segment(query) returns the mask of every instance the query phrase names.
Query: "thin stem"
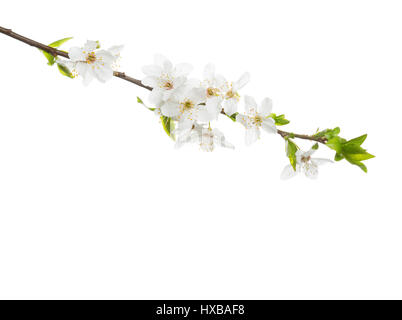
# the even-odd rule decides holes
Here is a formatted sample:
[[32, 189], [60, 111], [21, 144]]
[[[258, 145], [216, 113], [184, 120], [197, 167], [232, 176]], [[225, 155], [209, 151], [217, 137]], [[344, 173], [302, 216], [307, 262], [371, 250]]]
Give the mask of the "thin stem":
[[[18, 34], [9, 29], [0, 26], [0, 32], [8, 36], [34, 47], [47, 52], [55, 56], [60, 56], [69, 59], [68, 53], [48, 46]], [[325, 137], [320, 137], [320, 138], [309, 135], [297, 134], [292, 133], [280, 130], [277, 130], [277, 133], [284, 138], [290, 137], [291, 138], [297, 138], [307, 140], [314, 141], [325, 144], [327, 141]], [[123, 72], [118, 72], [116, 71], [112, 74], [116, 77], [124, 80], [134, 84], [148, 90], [152, 91], [152, 88], [148, 86], [142, 84], [141, 81], [132, 77], [128, 76]]]

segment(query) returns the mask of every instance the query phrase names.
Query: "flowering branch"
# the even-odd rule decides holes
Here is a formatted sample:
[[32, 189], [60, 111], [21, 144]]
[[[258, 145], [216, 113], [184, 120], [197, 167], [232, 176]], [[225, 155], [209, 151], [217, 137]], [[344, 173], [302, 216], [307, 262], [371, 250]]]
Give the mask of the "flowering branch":
[[[360, 147], [368, 135], [363, 136], [347, 141], [339, 136], [340, 128], [328, 129], [311, 135], [297, 134], [277, 129], [277, 126], [285, 125], [289, 123], [285, 116], [272, 113], [272, 101], [268, 98], [264, 99], [259, 107], [253, 97], [244, 96], [246, 114], [239, 114], [237, 110], [240, 97], [238, 91], [249, 82], [249, 73], [244, 74], [237, 82], [228, 82], [221, 75], [216, 75], [214, 66], [210, 64], [206, 66], [204, 73], [204, 81], [186, 79], [192, 68], [186, 64], [179, 64], [174, 67], [171, 62], [162, 56], [156, 56], [154, 64], [143, 67], [146, 77], [142, 80], [131, 77], [122, 72], [116, 71], [114, 65], [120, 56], [121, 46], [112, 47], [107, 50], [101, 50], [99, 41], [89, 41], [82, 47], [72, 47], [69, 52], [58, 49], [61, 45], [72, 38], [65, 38], [46, 45], [16, 33], [9, 29], [0, 27], [0, 32], [8, 36], [41, 50], [47, 59], [50, 66], [56, 64], [59, 70], [64, 75], [74, 79], [77, 75], [83, 76], [84, 84], [88, 84], [95, 78], [104, 83], [114, 76], [151, 91], [149, 99], [153, 106], [149, 109], [155, 112], [161, 119], [165, 130], [172, 138], [176, 139], [176, 146], [180, 146], [185, 143], [197, 141], [204, 151], [213, 151], [215, 144], [228, 148], [234, 148], [225, 138], [219, 130], [211, 128], [211, 122], [218, 119], [219, 114], [224, 115], [244, 126], [246, 130], [246, 144], [253, 144], [260, 136], [260, 128], [270, 133], [278, 133], [286, 142], [286, 154], [291, 164], [285, 168], [282, 174], [282, 178], [290, 178], [303, 169], [307, 177], [316, 178], [318, 171], [318, 165], [332, 161], [310, 157], [318, 148], [318, 142], [336, 151], [335, 161], [346, 160], [367, 172], [367, 168], [361, 161], [375, 157]], [[295, 138], [317, 142], [310, 151], [302, 152], [294, 142]], [[139, 97], [138, 102], [146, 106]]]

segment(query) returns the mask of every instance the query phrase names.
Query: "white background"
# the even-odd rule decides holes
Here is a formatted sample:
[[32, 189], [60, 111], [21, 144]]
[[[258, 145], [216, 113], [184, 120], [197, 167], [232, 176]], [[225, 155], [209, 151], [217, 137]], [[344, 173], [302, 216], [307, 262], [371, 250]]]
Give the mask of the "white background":
[[[197, 77], [207, 62], [214, 62], [226, 78], [235, 79], [246, 70], [252, 74], [252, 82], [242, 91], [260, 100], [268, 95], [274, 102], [274, 112], [285, 113], [291, 122], [287, 129], [302, 133], [313, 133], [316, 129], [341, 126], [343, 137], [350, 139], [368, 132], [365, 146], [378, 157], [367, 162], [369, 174], [345, 162], [322, 167], [318, 181], [310, 181], [301, 176], [285, 183], [278, 178], [287, 162], [282, 138], [266, 134], [251, 148], [244, 147], [244, 129], [226, 118], [217, 123], [237, 149], [203, 153], [195, 146], [176, 151], [154, 115], [135, 102], [137, 94], [145, 100], [149, 92], [116, 78], [106, 84], [94, 83], [85, 88], [79, 80], [62, 77], [55, 68], [49, 68], [38, 50], [0, 34], [0, 298], [113, 298], [131, 299], [164, 298], [348, 299], [357, 298], [402, 298], [402, 220], [400, 206], [400, 121], [402, 102], [402, 25], [400, 1], [163, 1], [71, 1], [57, 4], [53, 1], [5, 1], [0, 12], [1, 25], [46, 44], [69, 35], [76, 37], [66, 47], [83, 44], [87, 39], [100, 40], [105, 47], [125, 43], [120, 70], [140, 79], [142, 65], [152, 63], [153, 53], [163, 53], [174, 61], [193, 63]], [[320, 157], [333, 157], [333, 153], [324, 147], [319, 150]], [[307, 149], [311, 143], [299, 143]]]

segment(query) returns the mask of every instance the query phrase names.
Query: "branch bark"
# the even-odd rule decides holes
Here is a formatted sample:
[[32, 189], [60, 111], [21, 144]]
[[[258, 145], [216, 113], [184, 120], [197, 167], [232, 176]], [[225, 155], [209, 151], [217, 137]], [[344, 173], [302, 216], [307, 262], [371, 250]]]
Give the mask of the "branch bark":
[[[8, 36], [34, 47], [47, 52], [51, 54], [56, 57], [59, 56], [69, 59], [68, 53], [51, 47], [16, 33], [9, 29], [0, 26], [0, 32]], [[296, 138], [313, 141], [325, 144], [327, 141], [325, 137], [318, 138], [310, 135], [296, 134], [289, 132], [283, 131], [278, 129], [277, 132], [284, 139], [288, 137], [292, 138]], [[134, 78], [126, 75], [124, 72], [119, 72], [115, 71], [113, 75], [116, 77], [134, 84], [138, 86], [151, 91], [152, 89], [151, 87], [143, 85], [140, 80]]]

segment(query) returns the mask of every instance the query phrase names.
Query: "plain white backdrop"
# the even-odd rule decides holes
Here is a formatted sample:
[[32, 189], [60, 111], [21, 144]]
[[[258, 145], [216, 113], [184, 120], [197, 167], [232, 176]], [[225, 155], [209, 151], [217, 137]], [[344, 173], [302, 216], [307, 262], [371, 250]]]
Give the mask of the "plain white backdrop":
[[[402, 103], [401, 1], [208, 1], [70, 1], [66, 3], [27, 1], [4, 2], [0, 14], [1, 25], [46, 44], [69, 35], [75, 37], [65, 48], [81, 44], [88, 39], [99, 40], [105, 47], [125, 43], [120, 70], [141, 79], [141, 67], [152, 62], [153, 53], [163, 53], [175, 62], [191, 62], [195, 67], [194, 76], [200, 75], [205, 64], [212, 61], [226, 78], [235, 79], [246, 70], [252, 74], [251, 83], [242, 91], [260, 100], [267, 96], [274, 100], [274, 112], [285, 113], [291, 122], [287, 129], [300, 133], [312, 133], [318, 128], [342, 127], [342, 136], [349, 139], [368, 132], [365, 147], [378, 158], [367, 161], [368, 175], [345, 161], [323, 167], [316, 182], [301, 177], [284, 182], [278, 178], [287, 161], [280, 136], [263, 134], [262, 139], [250, 148], [244, 146], [244, 128], [223, 118], [219, 125], [237, 149], [203, 153], [193, 146], [177, 151], [154, 115], [136, 103], [136, 96], [147, 99], [147, 91], [116, 78], [104, 85], [96, 82], [85, 88], [79, 79], [63, 78], [55, 68], [50, 68], [38, 50], [0, 34], [0, 298], [133, 299], [161, 298], [166, 299], [222, 298], [231, 299], [305, 299], [402, 298], [402, 221], [400, 205], [400, 122]], [[333, 157], [333, 153], [322, 146], [319, 151], [320, 157]], [[306, 149], [312, 144], [300, 143]]]

